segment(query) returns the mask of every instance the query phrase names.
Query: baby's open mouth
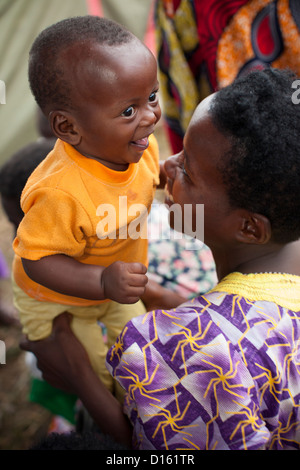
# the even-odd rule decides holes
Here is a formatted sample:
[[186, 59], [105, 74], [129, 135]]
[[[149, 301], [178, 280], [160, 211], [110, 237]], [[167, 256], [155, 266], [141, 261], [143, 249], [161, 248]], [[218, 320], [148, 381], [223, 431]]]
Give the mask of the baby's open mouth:
[[149, 145], [149, 139], [148, 137], [144, 137], [144, 138], [136, 140], [137, 141], [131, 141], [131, 145], [132, 144], [138, 147], [143, 150], [147, 149]]

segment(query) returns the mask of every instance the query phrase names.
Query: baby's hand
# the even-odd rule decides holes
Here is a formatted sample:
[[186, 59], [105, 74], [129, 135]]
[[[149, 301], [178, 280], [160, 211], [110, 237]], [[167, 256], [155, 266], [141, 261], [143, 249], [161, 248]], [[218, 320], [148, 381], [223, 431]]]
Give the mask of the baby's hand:
[[129, 304], [137, 302], [144, 293], [148, 279], [146, 275], [147, 267], [140, 263], [127, 263], [118, 261], [105, 268], [102, 274], [101, 284], [106, 298], [125, 304]]

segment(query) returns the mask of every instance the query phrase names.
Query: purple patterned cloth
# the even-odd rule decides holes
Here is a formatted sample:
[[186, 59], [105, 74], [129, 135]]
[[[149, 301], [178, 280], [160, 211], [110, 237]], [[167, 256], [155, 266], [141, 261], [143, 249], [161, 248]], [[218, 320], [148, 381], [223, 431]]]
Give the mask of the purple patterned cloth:
[[6, 260], [2, 252], [0, 250], [0, 278], [8, 278], [9, 276], [9, 270], [7, 265]]
[[[213, 291], [189, 301], [176, 309], [167, 311], [157, 310], [136, 318], [127, 324], [115, 345], [110, 350], [107, 357], [107, 364], [110, 371], [127, 392], [125, 399], [125, 411], [134, 426], [133, 446], [138, 449], [179, 450], [211, 450], [300, 449], [300, 278], [292, 275], [292, 279], [282, 281], [282, 290], [278, 289], [278, 281], [273, 292], [267, 291], [267, 300], [252, 299], [233, 293], [223, 292], [216, 287]], [[268, 298], [279, 291], [281, 304], [288, 302], [289, 293], [282, 299], [286, 283], [294, 283], [299, 307], [296, 312]], [[262, 274], [255, 276], [253, 296], [262, 296], [256, 292], [259, 281], [271, 276]], [[243, 280], [252, 275], [241, 275]]]

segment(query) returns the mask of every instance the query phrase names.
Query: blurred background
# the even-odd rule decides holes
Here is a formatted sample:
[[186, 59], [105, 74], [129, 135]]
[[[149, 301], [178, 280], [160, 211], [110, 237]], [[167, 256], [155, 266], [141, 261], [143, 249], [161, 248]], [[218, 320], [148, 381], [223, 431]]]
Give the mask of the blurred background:
[[6, 84], [6, 104], [0, 104], [0, 124], [1, 134], [0, 157], [0, 165], [11, 155], [22, 146], [32, 141], [38, 137], [36, 121], [36, 105], [30, 91], [27, 78], [28, 54], [35, 37], [46, 27], [66, 17], [83, 15], [88, 13], [104, 15], [125, 25], [141, 39], [145, 38], [147, 29], [150, 9], [152, 4], [152, 0], [104, 0], [63, 0], [0, 0], [0, 79]]

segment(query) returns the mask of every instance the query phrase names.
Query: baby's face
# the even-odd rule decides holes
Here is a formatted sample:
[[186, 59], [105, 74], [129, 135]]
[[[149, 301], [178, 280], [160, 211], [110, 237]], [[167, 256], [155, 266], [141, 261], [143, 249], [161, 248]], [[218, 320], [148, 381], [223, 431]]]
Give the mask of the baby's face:
[[75, 92], [76, 109], [73, 115], [76, 121], [78, 131], [81, 137], [80, 143], [74, 147], [80, 152], [87, 157], [95, 159], [112, 169], [121, 171], [126, 169], [129, 163], [135, 163], [139, 161], [149, 144], [149, 135], [153, 133], [156, 124], [161, 116], [161, 112], [157, 95], [158, 91], [157, 68], [156, 60], [150, 51], [138, 40], [134, 40], [127, 44], [116, 46], [101, 46], [93, 44], [80, 67], [73, 69], [73, 83], [77, 84]]

